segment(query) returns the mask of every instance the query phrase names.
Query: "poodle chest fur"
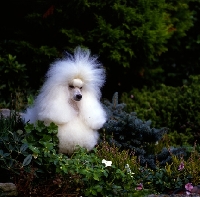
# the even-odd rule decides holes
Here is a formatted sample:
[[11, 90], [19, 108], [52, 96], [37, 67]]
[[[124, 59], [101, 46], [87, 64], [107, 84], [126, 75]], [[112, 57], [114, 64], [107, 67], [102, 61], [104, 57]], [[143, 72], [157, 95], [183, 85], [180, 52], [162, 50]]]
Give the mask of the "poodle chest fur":
[[58, 134], [57, 134], [59, 141], [59, 152], [71, 154], [73, 153], [77, 145], [78, 145], [87, 149], [87, 150], [91, 150], [97, 143], [99, 136], [98, 132], [94, 130], [87, 127], [84, 122], [80, 121], [80, 120], [78, 117], [74, 119], [66, 124], [62, 125], [58, 125]]

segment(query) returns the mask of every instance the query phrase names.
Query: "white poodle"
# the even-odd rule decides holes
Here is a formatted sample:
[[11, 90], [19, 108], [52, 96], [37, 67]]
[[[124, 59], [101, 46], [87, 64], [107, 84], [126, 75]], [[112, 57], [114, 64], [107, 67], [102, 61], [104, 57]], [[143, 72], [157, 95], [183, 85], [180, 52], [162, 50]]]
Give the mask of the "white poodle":
[[100, 89], [103, 85], [105, 81], [105, 71], [95, 56], [91, 56], [89, 50], [78, 47], [75, 50], [74, 56], [70, 55], [63, 59], [54, 62], [47, 73], [45, 82], [39, 94], [35, 100], [33, 107], [27, 109], [24, 115], [24, 120], [27, 122], [33, 123], [38, 120], [44, 121], [47, 125], [53, 121], [58, 127], [59, 152], [71, 154], [75, 150], [75, 146], [78, 145], [87, 149], [90, 150], [96, 145], [99, 136], [97, 130], [102, 127], [106, 120], [106, 114], [100, 102], [101, 93]]

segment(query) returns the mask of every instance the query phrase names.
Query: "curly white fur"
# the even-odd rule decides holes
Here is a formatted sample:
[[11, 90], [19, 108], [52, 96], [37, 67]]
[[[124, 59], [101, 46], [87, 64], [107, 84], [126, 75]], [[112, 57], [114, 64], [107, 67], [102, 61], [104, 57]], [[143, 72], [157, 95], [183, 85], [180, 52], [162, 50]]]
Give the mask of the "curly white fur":
[[36, 98], [33, 107], [27, 108], [27, 109], [24, 115], [24, 120], [34, 124], [38, 120], [44, 121], [47, 124], [54, 122], [58, 127], [59, 151], [63, 153], [67, 153], [71, 154], [74, 150], [76, 145], [83, 147], [90, 150], [96, 145], [99, 136], [97, 130], [102, 127], [106, 120], [106, 114], [100, 102], [101, 93], [100, 89], [103, 85], [105, 81], [105, 72], [101, 64], [97, 61], [97, 57], [89, 55], [91, 51], [77, 47], [74, 52], [74, 56], [68, 55], [68, 57], [57, 61], [52, 64], [46, 76], [46, 80], [40, 91], [39, 95]]

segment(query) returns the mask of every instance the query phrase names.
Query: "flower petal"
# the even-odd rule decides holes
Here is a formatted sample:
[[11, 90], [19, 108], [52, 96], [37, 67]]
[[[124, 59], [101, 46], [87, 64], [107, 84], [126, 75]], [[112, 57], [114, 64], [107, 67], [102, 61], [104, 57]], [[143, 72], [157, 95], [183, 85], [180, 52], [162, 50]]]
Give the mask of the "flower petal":
[[185, 189], [189, 191], [190, 191], [194, 188], [193, 187], [191, 183], [187, 183], [185, 186]]

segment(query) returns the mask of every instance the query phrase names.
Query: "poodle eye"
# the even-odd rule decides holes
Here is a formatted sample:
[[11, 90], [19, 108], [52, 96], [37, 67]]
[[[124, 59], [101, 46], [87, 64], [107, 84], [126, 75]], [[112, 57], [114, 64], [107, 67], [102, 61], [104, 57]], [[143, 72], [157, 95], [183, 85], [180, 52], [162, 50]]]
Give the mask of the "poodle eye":
[[82, 87], [79, 88], [82, 89]]
[[74, 88], [74, 86], [73, 85], [69, 85], [70, 88]]

